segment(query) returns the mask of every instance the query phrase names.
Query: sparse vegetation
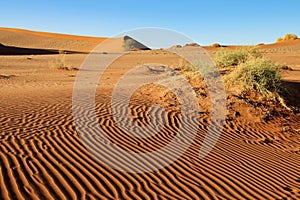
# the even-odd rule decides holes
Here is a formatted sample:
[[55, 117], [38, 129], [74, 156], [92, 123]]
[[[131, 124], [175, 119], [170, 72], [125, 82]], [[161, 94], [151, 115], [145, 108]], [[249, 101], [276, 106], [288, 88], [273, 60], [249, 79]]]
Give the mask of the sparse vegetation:
[[198, 83], [202, 81], [203, 80], [202, 77], [203, 77], [201, 73], [198, 71], [201, 66], [200, 60], [192, 64], [190, 63], [186, 60], [182, 58], [180, 58], [178, 65], [177, 70], [182, 70], [184, 74], [191, 82]]
[[193, 66], [198, 73], [200, 72], [201, 73], [200, 76], [206, 78], [211, 77], [216, 75], [216, 73], [218, 73], [216, 69], [213, 65], [212, 63], [202, 62], [204, 61], [198, 60], [193, 63]]
[[177, 69], [182, 70], [184, 74], [189, 80], [192, 83], [199, 84], [201, 81], [202, 83], [204, 79], [210, 78], [215, 76], [218, 72], [214, 66], [214, 64], [200, 60], [195, 60], [192, 64], [183, 59], [180, 59], [179, 61], [179, 65]]
[[[226, 87], [236, 94], [239, 95], [249, 95], [249, 98], [253, 98], [257, 100], [271, 100], [280, 104], [285, 108], [290, 109], [286, 106], [285, 102], [288, 92], [281, 78], [280, 70], [287, 69], [290, 67], [279, 65], [272, 61], [262, 57], [262, 53], [256, 48], [244, 48], [242, 49], [232, 50], [222, 49], [218, 51], [215, 56], [215, 62], [219, 68], [223, 68], [224, 75], [223, 78]], [[201, 62], [197, 62], [192, 65], [181, 60], [179, 62], [179, 69], [183, 70], [187, 76], [192, 81], [197, 79], [198, 83], [202, 81], [204, 77], [214, 76], [217, 72], [212, 68], [206, 64]]]
[[194, 72], [195, 70], [195, 68], [186, 60], [182, 58], [179, 59], [178, 68], [179, 70], [183, 70], [185, 72]]
[[185, 46], [188, 46], [199, 47], [200, 45], [196, 43], [188, 43], [190, 44], [185, 44]]
[[271, 98], [277, 97], [285, 91], [281, 81], [280, 70], [280, 66], [269, 60], [261, 58], [253, 58], [248, 60], [244, 63], [240, 65], [236, 68], [229, 74], [225, 78], [225, 82], [231, 84], [238, 86], [240, 90], [245, 91], [255, 91], [259, 93], [264, 97]]
[[50, 68], [53, 69], [68, 70], [76, 70], [78, 69], [73, 66], [68, 66], [65, 61], [65, 59], [66, 55], [64, 51], [60, 51], [59, 54], [60, 54], [60, 58], [55, 60], [50, 64]]
[[210, 46], [214, 47], [220, 47], [222, 46], [218, 43], [215, 43]]
[[295, 34], [286, 34], [283, 39], [284, 40], [294, 40], [298, 38], [299, 37]]
[[232, 89], [239, 94], [251, 94], [257, 96], [254, 98], [272, 99], [278, 102], [283, 106], [287, 108], [284, 100], [287, 93], [287, 88], [286, 90], [281, 79], [280, 70], [282, 70], [282, 66], [279, 65], [270, 60], [264, 59], [260, 51], [254, 48], [250, 49], [230, 50], [222, 50], [216, 53], [215, 61], [218, 67], [225, 67], [234, 66], [234, 68], [226, 68], [226, 74], [224, 77], [225, 86]]
[[280, 38], [277, 38], [276, 42], [279, 42], [283, 41], [283, 38], [279, 37]]
[[276, 42], [287, 41], [291, 40], [295, 40], [299, 38], [298, 37], [296, 34], [292, 34], [288, 33], [282, 38], [281, 37], [276, 40]]
[[215, 56], [215, 62], [217, 66], [222, 68], [223, 67], [236, 66], [247, 61], [248, 59], [253, 58], [257, 58], [261, 57], [261, 52], [254, 48], [246, 48], [248, 49], [230, 50], [223, 49], [217, 52]]

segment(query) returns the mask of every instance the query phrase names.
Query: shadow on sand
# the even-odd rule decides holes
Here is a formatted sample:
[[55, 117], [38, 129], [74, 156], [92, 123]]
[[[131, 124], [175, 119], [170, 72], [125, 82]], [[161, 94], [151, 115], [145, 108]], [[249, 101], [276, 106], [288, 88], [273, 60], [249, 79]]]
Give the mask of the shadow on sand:
[[287, 104], [291, 106], [298, 107], [300, 107], [300, 82], [295, 82], [285, 81], [283, 82], [286, 88], [287, 88], [288, 94], [287, 94], [285, 99]]
[[[44, 49], [26, 48], [10, 46], [6, 46], [0, 43], [0, 55], [38, 55], [53, 54], [57, 54], [61, 53], [61, 50], [45, 49]], [[85, 53], [87, 52], [79, 52], [73, 51], [63, 50], [63, 53], [66, 54], [76, 54], [74, 53], [80, 54]]]

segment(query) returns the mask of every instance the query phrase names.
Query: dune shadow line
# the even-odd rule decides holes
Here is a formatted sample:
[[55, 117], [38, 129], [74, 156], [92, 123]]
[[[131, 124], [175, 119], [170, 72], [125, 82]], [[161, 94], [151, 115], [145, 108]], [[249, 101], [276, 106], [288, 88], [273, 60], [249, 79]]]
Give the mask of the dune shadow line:
[[62, 50], [64, 54], [86, 54], [89, 52], [81, 52], [65, 50], [46, 49], [29, 48], [25, 48], [12, 46], [6, 46], [0, 43], [0, 55], [37, 55], [54, 54], [58, 54], [62, 52]]

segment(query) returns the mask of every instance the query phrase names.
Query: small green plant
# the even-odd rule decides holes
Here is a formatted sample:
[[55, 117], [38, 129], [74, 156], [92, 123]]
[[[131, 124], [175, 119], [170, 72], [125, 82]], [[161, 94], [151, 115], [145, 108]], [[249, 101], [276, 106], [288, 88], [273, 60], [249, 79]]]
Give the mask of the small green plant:
[[261, 57], [261, 55], [260, 51], [254, 48], [244, 48], [246, 49], [233, 50], [229, 50], [223, 49], [217, 52], [215, 56], [215, 62], [217, 66], [222, 68], [223, 67], [236, 66], [247, 61], [248, 59], [253, 58], [257, 58]]
[[259, 93], [265, 97], [270, 97], [274, 98], [285, 91], [281, 81], [280, 70], [280, 66], [269, 60], [264, 59], [260, 58], [253, 58], [235, 68], [232, 72], [225, 77], [225, 82], [228, 83], [233, 84], [239, 87], [243, 91], [255, 91]]

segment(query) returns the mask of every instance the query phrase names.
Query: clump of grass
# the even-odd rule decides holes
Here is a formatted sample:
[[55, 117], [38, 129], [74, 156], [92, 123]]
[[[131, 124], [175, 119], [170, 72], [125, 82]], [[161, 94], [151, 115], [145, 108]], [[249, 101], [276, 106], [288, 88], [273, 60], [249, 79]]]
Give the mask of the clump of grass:
[[202, 75], [199, 71], [199, 67], [203, 66], [202, 65], [202, 63], [198, 62], [198, 61], [191, 64], [185, 59], [181, 58], [178, 60], [178, 64], [176, 68], [174, 68], [183, 72], [185, 77], [188, 78], [190, 82], [197, 83], [201, 82], [203, 80]]
[[182, 58], [180, 58], [178, 62], [178, 64], [177, 69], [181, 70], [185, 72], [195, 72], [196, 70], [188, 61]]
[[185, 44], [185, 46], [199, 47], [200, 45], [197, 43], [188, 43], [190, 44]]
[[68, 66], [65, 61], [65, 59], [66, 55], [64, 51], [59, 51], [60, 58], [55, 60], [50, 64], [50, 68], [52, 69], [67, 70], [79, 70], [73, 66]]
[[276, 40], [276, 42], [287, 41], [291, 40], [295, 40], [299, 38], [298, 37], [296, 34], [292, 34], [288, 33], [282, 38], [281, 37]]
[[254, 48], [244, 48], [246, 49], [230, 50], [223, 49], [219, 51], [218, 50], [215, 56], [215, 62], [217, 66], [222, 68], [232, 66], [236, 66], [245, 62], [249, 59], [252, 58], [257, 58], [261, 57], [261, 55], [260, 51]]
[[240, 65], [224, 78], [226, 83], [230, 83], [239, 87], [241, 91], [255, 91], [259, 93], [264, 97], [269, 98], [274, 98], [278, 97], [285, 92], [285, 90], [282, 84], [280, 72], [280, 66], [269, 60], [264, 59], [260, 58], [253, 58]]
[[298, 39], [298, 36], [295, 34], [289, 34], [289, 33], [285, 35], [283, 39], [284, 40], [294, 40]]
[[278, 38], [277, 38], [276, 42], [280, 42], [284, 40], [282, 39], [284, 38], [280, 37]]
[[206, 62], [201, 60], [195, 60], [192, 64], [185, 61], [182, 61], [180, 62], [181, 64], [179, 68], [180, 69], [182, 70], [185, 76], [189, 79], [190, 83], [197, 85], [197, 84], [202, 83], [203, 83], [204, 80], [207, 79], [218, 76], [218, 70], [215, 68], [213, 63]]
[[222, 46], [218, 43], [215, 43], [210, 46], [214, 47], [220, 47]]

